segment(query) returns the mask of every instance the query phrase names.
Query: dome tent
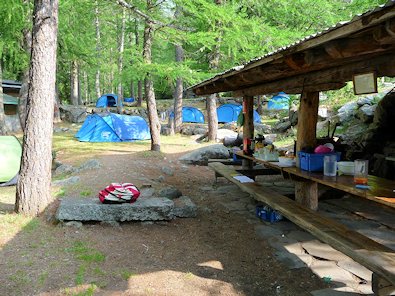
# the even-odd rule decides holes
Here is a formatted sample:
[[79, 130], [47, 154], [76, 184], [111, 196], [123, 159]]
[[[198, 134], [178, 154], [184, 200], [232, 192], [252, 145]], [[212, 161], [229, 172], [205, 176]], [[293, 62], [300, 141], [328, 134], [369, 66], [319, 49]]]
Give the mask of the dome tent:
[[117, 107], [117, 104], [118, 96], [114, 94], [105, 94], [98, 98], [98, 99], [96, 103], [96, 107], [99, 108], [113, 107]]
[[0, 136], [0, 187], [3, 183], [4, 186], [9, 185], [14, 185], [17, 179], [15, 178], [19, 172], [22, 153], [22, 148], [20, 143], [16, 137], [12, 136]]
[[129, 98], [124, 98], [124, 102], [126, 102], [130, 103], [135, 102], [135, 98], [131, 97], [127, 97]]
[[[194, 107], [183, 107], [182, 110], [182, 122], [197, 123], [204, 123], [204, 116], [202, 112], [198, 109]], [[174, 112], [171, 112], [170, 117], [173, 118], [174, 116]]]
[[139, 116], [122, 115], [111, 113], [105, 114], [94, 114], [88, 116], [80, 129], [75, 136], [79, 141], [86, 142], [121, 142], [123, 141], [130, 142], [138, 140], [145, 140], [150, 139], [150, 134], [149, 127], [145, 120]]
[[[217, 108], [217, 112], [218, 122], [221, 123], [226, 123], [236, 121], [239, 115], [242, 111], [242, 107], [241, 105], [231, 104], [224, 104]], [[255, 123], [259, 123], [261, 122], [260, 115], [254, 109], [254, 116], [253, 114], [254, 122]]]
[[271, 98], [268, 102], [268, 109], [271, 110], [285, 110], [289, 108], [289, 102], [290, 98], [287, 94], [283, 92], [279, 92], [279, 93]]

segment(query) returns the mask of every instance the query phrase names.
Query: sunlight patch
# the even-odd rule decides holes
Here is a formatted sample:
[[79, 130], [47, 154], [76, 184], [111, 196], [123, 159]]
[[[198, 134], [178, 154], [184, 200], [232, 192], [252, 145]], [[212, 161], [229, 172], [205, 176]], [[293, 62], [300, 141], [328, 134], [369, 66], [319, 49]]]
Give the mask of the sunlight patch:
[[222, 263], [219, 261], [217, 261], [213, 260], [215, 261], [208, 261], [203, 263], [199, 263], [198, 266], [205, 267], [209, 267], [220, 270], [224, 270], [223, 267]]

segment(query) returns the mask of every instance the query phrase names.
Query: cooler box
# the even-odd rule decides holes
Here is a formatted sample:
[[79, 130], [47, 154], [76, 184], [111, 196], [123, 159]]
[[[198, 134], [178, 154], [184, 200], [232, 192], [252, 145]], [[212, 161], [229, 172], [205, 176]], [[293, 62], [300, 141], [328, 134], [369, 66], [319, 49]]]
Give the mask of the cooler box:
[[341, 156], [341, 152], [322, 154], [308, 153], [300, 151], [301, 152], [298, 152], [299, 161], [299, 165], [300, 169], [312, 172], [318, 172], [323, 171], [323, 164], [324, 156], [327, 155], [336, 155], [337, 157], [337, 161], [340, 161]]

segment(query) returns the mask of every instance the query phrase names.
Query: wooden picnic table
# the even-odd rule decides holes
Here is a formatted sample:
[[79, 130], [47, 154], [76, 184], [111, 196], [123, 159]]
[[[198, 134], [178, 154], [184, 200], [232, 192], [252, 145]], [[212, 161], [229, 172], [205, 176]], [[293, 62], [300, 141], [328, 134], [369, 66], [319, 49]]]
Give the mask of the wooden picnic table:
[[390, 180], [370, 175], [368, 177], [368, 189], [359, 189], [355, 187], [353, 176], [344, 175], [333, 177], [324, 176], [323, 173], [317, 172], [311, 172], [302, 170], [296, 167], [288, 167], [280, 166], [278, 162], [267, 161], [250, 156], [245, 155], [241, 152], [237, 152], [238, 156], [260, 163], [270, 168], [280, 170], [284, 176], [296, 181], [300, 181], [307, 180], [349, 193], [359, 197], [365, 198], [391, 207], [395, 208], [395, 181]]

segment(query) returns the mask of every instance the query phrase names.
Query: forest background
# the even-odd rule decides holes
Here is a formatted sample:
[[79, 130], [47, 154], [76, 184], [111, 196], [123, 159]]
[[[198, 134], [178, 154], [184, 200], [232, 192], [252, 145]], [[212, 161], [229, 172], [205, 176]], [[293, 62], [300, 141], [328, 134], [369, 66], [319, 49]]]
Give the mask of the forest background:
[[[295, 1], [283, 0], [229, 0], [225, 1], [199, 0], [142, 1], [96, 0], [61, 0], [59, 8], [58, 57], [57, 66], [57, 88], [61, 103], [79, 104], [95, 101], [102, 93], [117, 93], [122, 97], [134, 97], [143, 100], [144, 92], [143, 81], [148, 73], [152, 74], [156, 99], [173, 98], [178, 78], [184, 87], [191, 85], [229, 68], [246, 62], [255, 57], [261, 56], [306, 36], [317, 32], [338, 22], [351, 19], [354, 15], [361, 13], [386, 2], [385, 0], [302, 0]], [[10, 0], [0, 2], [0, 58], [3, 78], [8, 79], [22, 80], [28, 69], [30, 52], [28, 35], [31, 30], [33, 1], [27, 0]], [[148, 59], [144, 54], [144, 41], [148, 33], [146, 29], [148, 21], [152, 22], [152, 57]]]

